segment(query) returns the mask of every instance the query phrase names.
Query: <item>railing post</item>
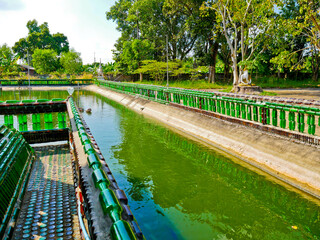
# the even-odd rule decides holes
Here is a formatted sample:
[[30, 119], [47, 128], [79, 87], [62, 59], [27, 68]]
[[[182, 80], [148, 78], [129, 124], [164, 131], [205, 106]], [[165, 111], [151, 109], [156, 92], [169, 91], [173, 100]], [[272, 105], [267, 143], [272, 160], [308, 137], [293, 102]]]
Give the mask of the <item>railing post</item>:
[[267, 124], [266, 109], [265, 107], [260, 107], [261, 111], [261, 122], [264, 126], [265, 125]]

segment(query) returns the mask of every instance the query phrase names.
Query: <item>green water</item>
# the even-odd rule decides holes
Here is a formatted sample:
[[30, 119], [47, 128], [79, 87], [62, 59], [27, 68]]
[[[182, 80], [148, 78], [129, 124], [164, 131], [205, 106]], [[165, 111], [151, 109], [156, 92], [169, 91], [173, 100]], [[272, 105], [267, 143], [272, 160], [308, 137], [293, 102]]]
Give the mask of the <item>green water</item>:
[[[172, 131], [152, 120], [146, 118], [100, 96], [85, 92], [79, 92], [79, 106], [86, 108], [92, 108], [92, 115], [84, 113], [84, 117], [96, 139], [120, 187], [126, 192], [131, 209], [147, 239], [297, 239], [320, 239], [320, 207], [316, 200], [300, 194], [277, 183], [270, 177], [259, 174], [244, 167], [236, 160]], [[24, 92], [19, 95], [25, 98], [32, 98], [37, 95], [43, 98], [64, 97], [67, 93], [57, 92], [50, 92], [42, 93], [36, 92], [29, 94]], [[3, 92], [1, 97], [13, 99], [11, 95]]]

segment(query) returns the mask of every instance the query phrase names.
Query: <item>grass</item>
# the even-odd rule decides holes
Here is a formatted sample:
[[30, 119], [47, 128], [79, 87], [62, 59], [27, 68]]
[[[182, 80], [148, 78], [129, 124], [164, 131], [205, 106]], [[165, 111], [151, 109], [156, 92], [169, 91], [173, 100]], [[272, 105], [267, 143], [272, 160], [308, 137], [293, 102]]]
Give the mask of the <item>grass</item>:
[[[314, 81], [310, 79], [301, 80], [287, 79], [280, 79], [270, 76], [272, 77], [258, 77], [258, 79], [253, 79], [253, 84], [262, 87], [263, 89], [270, 88], [320, 88], [320, 81]], [[179, 81], [170, 81], [169, 84], [170, 87], [184, 88], [187, 89], [219, 89], [223, 92], [230, 92], [232, 88], [232, 83], [226, 84], [228, 83], [215, 82], [217, 83], [209, 83], [205, 80], [199, 80], [195, 81], [187, 80], [183, 80]], [[140, 83], [145, 84], [156, 85], [166, 86], [166, 81], [159, 82], [155, 81], [147, 81], [145, 80]], [[266, 92], [268, 93], [262, 93], [266, 96], [272, 96], [276, 93]], [[139, 83], [141, 82], [134, 82]]]
[[[169, 84], [170, 87], [184, 88], [187, 89], [217, 89], [221, 92], [231, 92], [233, 85], [229, 84], [219, 84], [215, 83], [213, 84], [203, 80], [195, 81], [186, 80], [182, 81], [170, 81]], [[137, 83], [142, 84], [155, 85], [166, 86], [166, 82], [164, 81], [160, 82], [156, 81], [147, 81], [145, 80], [141, 82], [134, 82]], [[265, 91], [260, 94], [262, 96], [274, 96], [278, 95], [277, 93]]]
[[318, 81], [314, 81], [310, 79], [301, 80], [285, 79], [279, 79], [275, 77], [260, 77], [262, 78], [255, 79], [254, 78], [253, 83], [263, 88], [319, 88], [320, 86], [320, 82]]
[[260, 94], [258, 95], [263, 96], [277, 96], [278, 94], [274, 92], [271, 92], [265, 91]]
[[[170, 81], [169, 84], [170, 87], [182, 88], [189, 89], [230, 89], [229, 91], [231, 90], [232, 86], [228, 84], [208, 83], [208, 82], [204, 80], [193, 81], [187, 80], [183, 80], [185, 81]], [[166, 86], [166, 82], [164, 81], [160, 82], [156, 81], [143, 81], [141, 82], [134, 82], [136, 83], [147, 84], [151, 85], [155, 85]]]

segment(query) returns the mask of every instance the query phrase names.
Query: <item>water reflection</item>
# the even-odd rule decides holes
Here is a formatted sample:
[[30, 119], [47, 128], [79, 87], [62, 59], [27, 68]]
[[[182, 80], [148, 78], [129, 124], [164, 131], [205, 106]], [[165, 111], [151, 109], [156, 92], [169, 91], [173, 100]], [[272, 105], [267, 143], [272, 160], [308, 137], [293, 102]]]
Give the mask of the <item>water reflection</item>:
[[[166, 216], [179, 230], [184, 238], [193, 239], [197, 238], [206, 239], [210, 238], [257, 239], [318, 239], [320, 233], [319, 226], [319, 205], [302, 197], [298, 193], [291, 191], [264, 177], [237, 164], [225, 156], [189, 140], [129, 110], [107, 100], [102, 100], [118, 109], [119, 119], [119, 129], [121, 133], [121, 141], [110, 148], [113, 154], [113, 158], [122, 166], [121, 173], [127, 175], [128, 186], [126, 191], [134, 201], [152, 202], [162, 208], [157, 212]], [[146, 208], [142, 214], [148, 214]]]
[[[4, 101], [7, 100], [15, 100], [34, 99], [47, 99], [60, 98], [64, 99], [68, 97], [68, 94], [66, 90], [64, 91], [36, 91], [22, 90], [17, 88], [10, 91], [0, 91], [0, 100]], [[76, 93], [72, 95], [76, 96]]]

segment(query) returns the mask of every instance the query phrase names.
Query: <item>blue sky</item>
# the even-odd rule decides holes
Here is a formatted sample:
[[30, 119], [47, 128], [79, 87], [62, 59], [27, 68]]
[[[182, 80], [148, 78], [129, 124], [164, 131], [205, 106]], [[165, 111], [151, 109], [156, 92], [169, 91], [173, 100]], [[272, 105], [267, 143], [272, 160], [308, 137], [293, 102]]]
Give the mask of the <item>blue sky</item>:
[[120, 35], [116, 28], [115, 23], [106, 20], [105, 13], [114, 4], [115, 0], [0, 0], [0, 45], [6, 43], [11, 47], [21, 38], [27, 36], [28, 31], [26, 27], [28, 20], [36, 19], [39, 23], [48, 22], [51, 33], [59, 32], [65, 34], [68, 38], [70, 46], [80, 53], [84, 63], [92, 63], [94, 58], [94, 51], [97, 61], [101, 60], [103, 63], [112, 61], [112, 52], [113, 46]]

